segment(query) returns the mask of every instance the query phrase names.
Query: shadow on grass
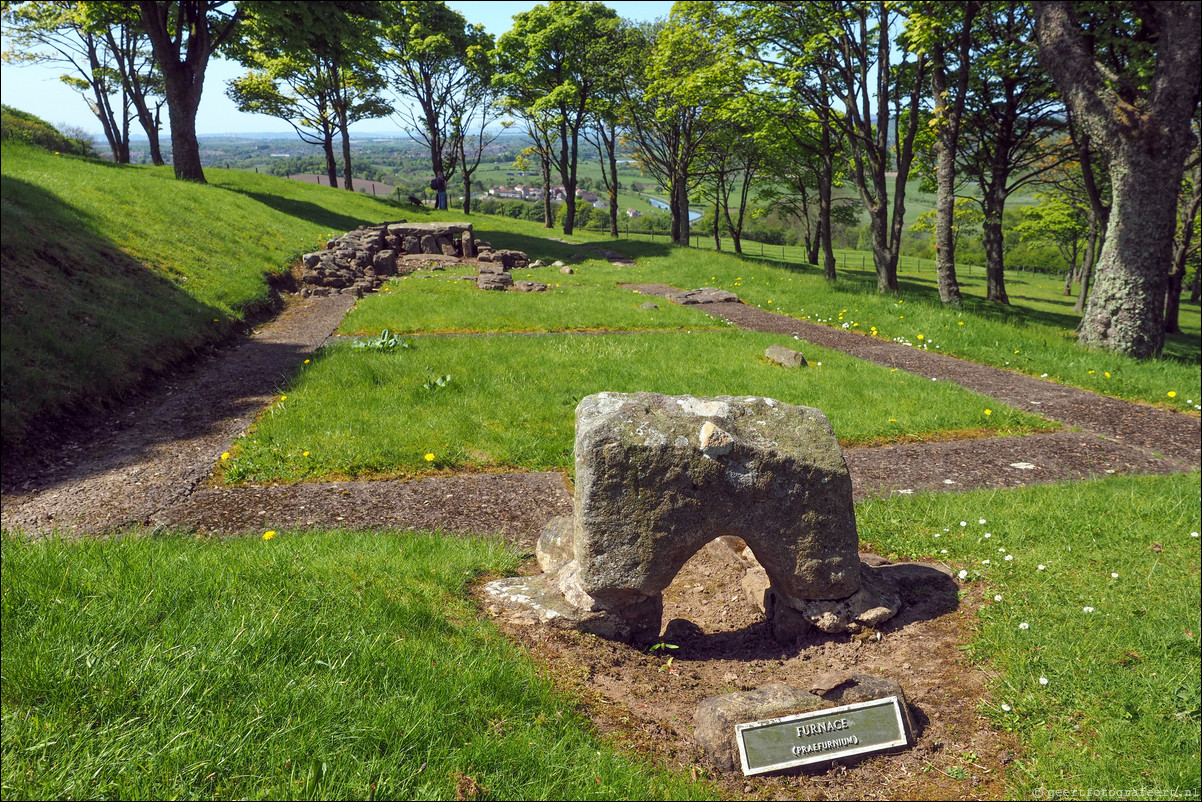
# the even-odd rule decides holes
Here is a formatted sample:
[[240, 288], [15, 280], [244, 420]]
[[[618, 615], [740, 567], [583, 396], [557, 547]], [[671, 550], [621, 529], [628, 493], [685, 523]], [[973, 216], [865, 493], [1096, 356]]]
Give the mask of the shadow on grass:
[[[158, 387], [163, 374], [193, 360], [205, 348], [232, 339], [240, 330], [240, 322], [184, 292], [179, 284], [147, 268], [98, 232], [88, 213], [38, 185], [6, 175], [0, 193], [0, 250], [5, 268], [2, 303], [3, 469], [5, 487], [35, 474], [43, 457], [53, 457], [66, 439], [78, 438], [84, 443], [100, 443], [111, 431], [112, 409], [119, 401]], [[131, 465], [159, 445], [215, 431], [222, 418], [259, 410], [262, 394], [271, 395], [305, 357], [297, 346], [249, 344], [238, 351], [243, 366], [234, 374], [204, 402], [187, 392], [165, 392], [157, 405], [127, 408], [118, 444], [107, 449], [80, 446], [76, 466], [55, 476], [54, 484], [69, 484], [113, 468]], [[201, 386], [212, 377], [196, 374]], [[78, 459], [86, 454], [100, 459]]]
[[348, 232], [366, 223], [363, 219], [335, 212], [312, 202], [295, 200], [271, 194], [230, 189], [230, 191], [241, 194], [265, 205], [283, 214], [298, 218], [338, 233]]

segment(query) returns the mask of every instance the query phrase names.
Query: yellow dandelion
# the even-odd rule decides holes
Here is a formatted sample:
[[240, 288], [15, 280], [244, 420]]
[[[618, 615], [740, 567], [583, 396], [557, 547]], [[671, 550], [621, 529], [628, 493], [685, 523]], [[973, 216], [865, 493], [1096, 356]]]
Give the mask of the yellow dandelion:
[[429, 453], [425, 454], [424, 458], [427, 462], [431, 462], [435, 459], [435, 455], [432, 453]]
[[273, 530], [267, 530], [262, 536], [262, 540], [270, 540], [276, 536], [276, 532]]
[[1105, 378], [1110, 378], [1111, 376], [1112, 375], [1108, 372], [1104, 372], [1104, 374], [1103, 374]]
[[310, 453], [309, 451], [304, 451], [302, 455], [304, 457], [308, 457]]
[[962, 326], [965, 325], [964, 321], [960, 321], [959, 320], [958, 325]]
[[1170, 391], [1166, 394], [1169, 398], [1173, 398], [1177, 395], [1175, 391]]
[[282, 395], [280, 398], [280, 401], [286, 401], [287, 397], [286, 395]]
[[307, 360], [304, 360], [304, 364], [310, 364], [310, 360], [309, 359], [305, 359]]
[[228, 460], [230, 457], [230, 453], [228, 452], [223, 452], [219, 458], [223, 461]]
[[917, 337], [918, 340], [922, 340], [924, 339], [924, 335], [922, 334], [918, 334]]
[[983, 413], [987, 416], [990, 416], [992, 413], [991, 409], [986, 408]]

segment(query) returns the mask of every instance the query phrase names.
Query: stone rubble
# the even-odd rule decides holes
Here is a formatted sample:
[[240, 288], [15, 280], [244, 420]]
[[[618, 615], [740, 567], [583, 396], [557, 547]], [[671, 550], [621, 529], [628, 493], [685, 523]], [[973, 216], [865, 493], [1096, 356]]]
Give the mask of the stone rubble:
[[[474, 240], [471, 223], [409, 223], [404, 220], [361, 227], [327, 242], [324, 250], [303, 255], [302, 293], [304, 297], [348, 293], [358, 297], [377, 290], [390, 276], [410, 273], [417, 269], [440, 270], [474, 260], [480, 268], [479, 288], [504, 290], [514, 285], [507, 270], [529, 266], [530, 260], [526, 254], [515, 250], [493, 249], [490, 243]], [[537, 291], [536, 287], [524, 291]]]

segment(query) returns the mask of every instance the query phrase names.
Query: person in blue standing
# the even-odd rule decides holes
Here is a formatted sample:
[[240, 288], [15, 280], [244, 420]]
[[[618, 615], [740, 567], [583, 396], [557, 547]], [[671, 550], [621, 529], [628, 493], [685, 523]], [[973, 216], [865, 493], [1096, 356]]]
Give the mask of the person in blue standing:
[[436, 203], [436, 208], [440, 210], [447, 210], [448, 204], [447, 192], [445, 179], [442, 173], [439, 171], [431, 182], [431, 188], [435, 190], [437, 194]]

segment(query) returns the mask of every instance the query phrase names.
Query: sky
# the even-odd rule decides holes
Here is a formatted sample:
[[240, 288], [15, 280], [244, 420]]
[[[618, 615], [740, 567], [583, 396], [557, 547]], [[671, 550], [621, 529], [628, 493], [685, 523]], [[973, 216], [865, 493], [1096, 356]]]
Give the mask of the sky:
[[[0, 93], [4, 104], [32, 113], [55, 125], [67, 125], [101, 136], [102, 129], [81, 95], [61, 82], [58, 77], [64, 72], [63, 66], [16, 65], [4, 64], [0, 69]], [[236, 63], [215, 59], [208, 64], [197, 122], [197, 134], [261, 133], [275, 132], [294, 137], [294, 131], [283, 121], [270, 117], [239, 112], [225, 94], [226, 82], [245, 73], [245, 69]], [[462, 14], [470, 23], [483, 25], [486, 31], [498, 37], [512, 28], [512, 16], [536, 6], [537, 2], [498, 0], [448, 0], [448, 5]], [[605, 0], [620, 16], [635, 21], [648, 21], [668, 16], [672, 3], [666, 0]], [[404, 134], [398, 123], [388, 118], [359, 122], [351, 127], [352, 134]], [[134, 121], [131, 132], [140, 136], [140, 129]], [[6, 51], [10, 46], [6, 37], [2, 45]], [[165, 129], [167, 115], [164, 107], [163, 118]]]

